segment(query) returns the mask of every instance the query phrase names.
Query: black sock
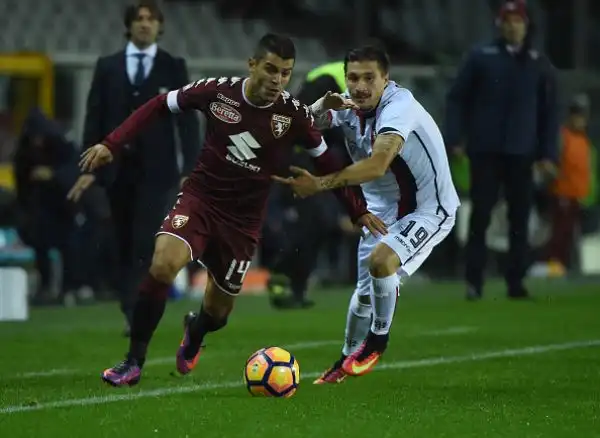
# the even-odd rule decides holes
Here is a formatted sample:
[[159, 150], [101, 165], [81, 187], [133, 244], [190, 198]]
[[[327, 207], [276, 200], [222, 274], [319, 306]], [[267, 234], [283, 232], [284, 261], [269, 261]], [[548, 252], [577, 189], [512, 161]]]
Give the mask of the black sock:
[[227, 322], [227, 318], [220, 320], [216, 319], [205, 311], [203, 306], [202, 306], [196, 318], [191, 323], [189, 328], [190, 346], [195, 349], [199, 348], [203, 340], [204, 336], [208, 333], [217, 331], [225, 326]]
[[165, 309], [170, 286], [155, 279], [151, 275], [147, 275], [140, 286], [138, 298], [133, 311], [129, 352], [128, 357], [137, 360], [139, 367], [143, 366], [145, 359], [148, 346], [153, 334], [161, 319]]

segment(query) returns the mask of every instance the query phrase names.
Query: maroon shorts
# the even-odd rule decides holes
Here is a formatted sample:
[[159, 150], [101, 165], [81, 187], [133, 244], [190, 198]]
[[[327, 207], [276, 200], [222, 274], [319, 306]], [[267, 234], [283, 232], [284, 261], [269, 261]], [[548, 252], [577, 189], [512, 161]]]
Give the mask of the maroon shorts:
[[244, 278], [250, 266], [257, 244], [257, 239], [244, 233], [229, 225], [205, 207], [205, 203], [197, 197], [185, 192], [179, 195], [175, 204], [164, 221], [157, 235], [166, 234], [174, 236], [184, 241], [190, 248], [192, 260], [197, 260], [205, 266], [219, 288], [229, 294], [235, 295], [240, 292]]

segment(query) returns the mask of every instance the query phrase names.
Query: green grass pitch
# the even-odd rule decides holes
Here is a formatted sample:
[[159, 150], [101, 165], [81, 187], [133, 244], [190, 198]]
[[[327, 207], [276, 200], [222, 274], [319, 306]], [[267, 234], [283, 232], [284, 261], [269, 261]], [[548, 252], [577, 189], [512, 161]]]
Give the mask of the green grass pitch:
[[[196, 371], [186, 378], [172, 378], [175, 352], [180, 341], [183, 312], [199, 307], [197, 302], [179, 302], [170, 304], [153, 342], [141, 383], [135, 388], [112, 388], [102, 385], [99, 373], [122, 358], [128, 341], [120, 336], [122, 320], [115, 304], [69, 309], [35, 309], [27, 323], [0, 323], [0, 437], [205, 437], [325, 437], [446, 437], [450, 438], [487, 437], [600, 437], [600, 286], [560, 282], [531, 284], [535, 302], [507, 302], [501, 284], [491, 284], [483, 301], [476, 303], [464, 302], [461, 285], [441, 284], [406, 285], [399, 303], [388, 350], [375, 372], [359, 378], [349, 378], [341, 385], [315, 386], [311, 381], [339, 356], [350, 289], [314, 292], [317, 305], [312, 311], [273, 311], [264, 297], [241, 297], [226, 329], [207, 338], [208, 345]], [[291, 399], [253, 399], [242, 384], [243, 363], [253, 351], [270, 344], [288, 348], [299, 360], [301, 379], [298, 393]]]

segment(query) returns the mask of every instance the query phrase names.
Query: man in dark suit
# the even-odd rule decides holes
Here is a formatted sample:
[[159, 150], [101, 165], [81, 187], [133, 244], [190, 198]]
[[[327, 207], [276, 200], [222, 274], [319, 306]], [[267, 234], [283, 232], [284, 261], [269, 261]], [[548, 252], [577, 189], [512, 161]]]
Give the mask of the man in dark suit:
[[554, 69], [547, 57], [531, 47], [531, 26], [529, 14], [523, 1], [507, 1], [501, 7], [497, 21], [502, 36], [494, 42], [479, 46], [468, 54], [448, 95], [446, 124], [446, 143], [454, 154], [467, 154], [470, 164], [472, 210], [466, 256], [467, 298], [480, 299], [482, 292], [486, 253], [485, 237], [493, 209], [502, 188], [508, 206], [509, 236], [509, 257], [505, 276], [510, 298], [524, 298], [528, 296], [523, 284], [528, 262], [528, 220], [533, 197], [533, 164], [548, 175], [553, 174], [558, 154], [558, 120], [556, 82]]
[[[111, 207], [119, 255], [121, 308], [129, 323], [134, 299], [134, 292], [143, 272], [147, 269], [153, 249], [153, 236], [162, 222], [181, 175], [187, 175], [192, 169], [200, 147], [199, 121], [194, 113], [187, 113], [158, 121], [136, 139], [136, 143], [103, 173], [82, 175], [71, 191], [70, 198], [76, 201], [82, 192], [96, 180], [106, 187]], [[186, 85], [189, 80], [184, 59], [174, 57], [158, 47], [156, 42], [162, 31], [164, 17], [155, 2], [142, 0], [126, 9], [124, 20], [129, 41], [124, 50], [98, 59], [88, 98], [83, 143], [87, 147], [97, 144], [108, 134], [125, 120], [132, 112], [154, 96]], [[175, 135], [175, 124], [178, 130], [183, 158], [183, 167], [180, 173], [177, 161], [177, 149]]]

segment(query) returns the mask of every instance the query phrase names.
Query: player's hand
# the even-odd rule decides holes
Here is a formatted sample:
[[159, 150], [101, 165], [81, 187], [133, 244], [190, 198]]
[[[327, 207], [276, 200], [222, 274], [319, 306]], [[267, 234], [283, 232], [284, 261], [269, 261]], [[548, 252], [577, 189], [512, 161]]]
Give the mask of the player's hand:
[[557, 172], [557, 167], [555, 163], [553, 161], [545, 159], [536, 163], [536, 165], [537, 169], [541, 172], [543, 176], [549, 178], [553, 178], [556, 176]]
[[379, 218], [370, 212], [363, 215], [357, 220], [357, 224], [368, 229], [370, 233], [376, 236], [382, 236], [388, 233], [386, 224]]
[[78, 202], [82, 195], [95, 181], [96, 177], [91, 174], [85, 174], [80, 176], [74, 185], [70, 190], [67, 195], [67, 199], [74, 202]]
[[305, 169], [293, 166], [291, 166], [289, 170], [297, 176], [285, 178], [277, 176], [271, 176], [272, 179], [280, 183], [285, 184], [291, 187], [295, 195], [301, 198], [305, 198], [313, 195], [321, 191], [322, 187], [319, 183], [319, 178], [313, 175]]
[[350, 99], [345, 97], [338, 93], [333, 93], [329, 91], [324, 95], [323, 106], [323, 110], [333, 110], [337, 111], [347, 109], [354, 109], [358, 110], [359, 106]]
[[37, 166], [32, 169], [30, 176], [32, 180], [37, 181], [48, 181], [52, 179], [54, 175], [52, 168], [48, 166]]
[[108, 147], [102, 144], [98, 144], [88, 149], [81, 154], [81, 159], [79, 163], [80, 169], [84, 172], [88, 172], [92, 171], [113, 161], [113, 156], [112, 152], [108, 148]]

